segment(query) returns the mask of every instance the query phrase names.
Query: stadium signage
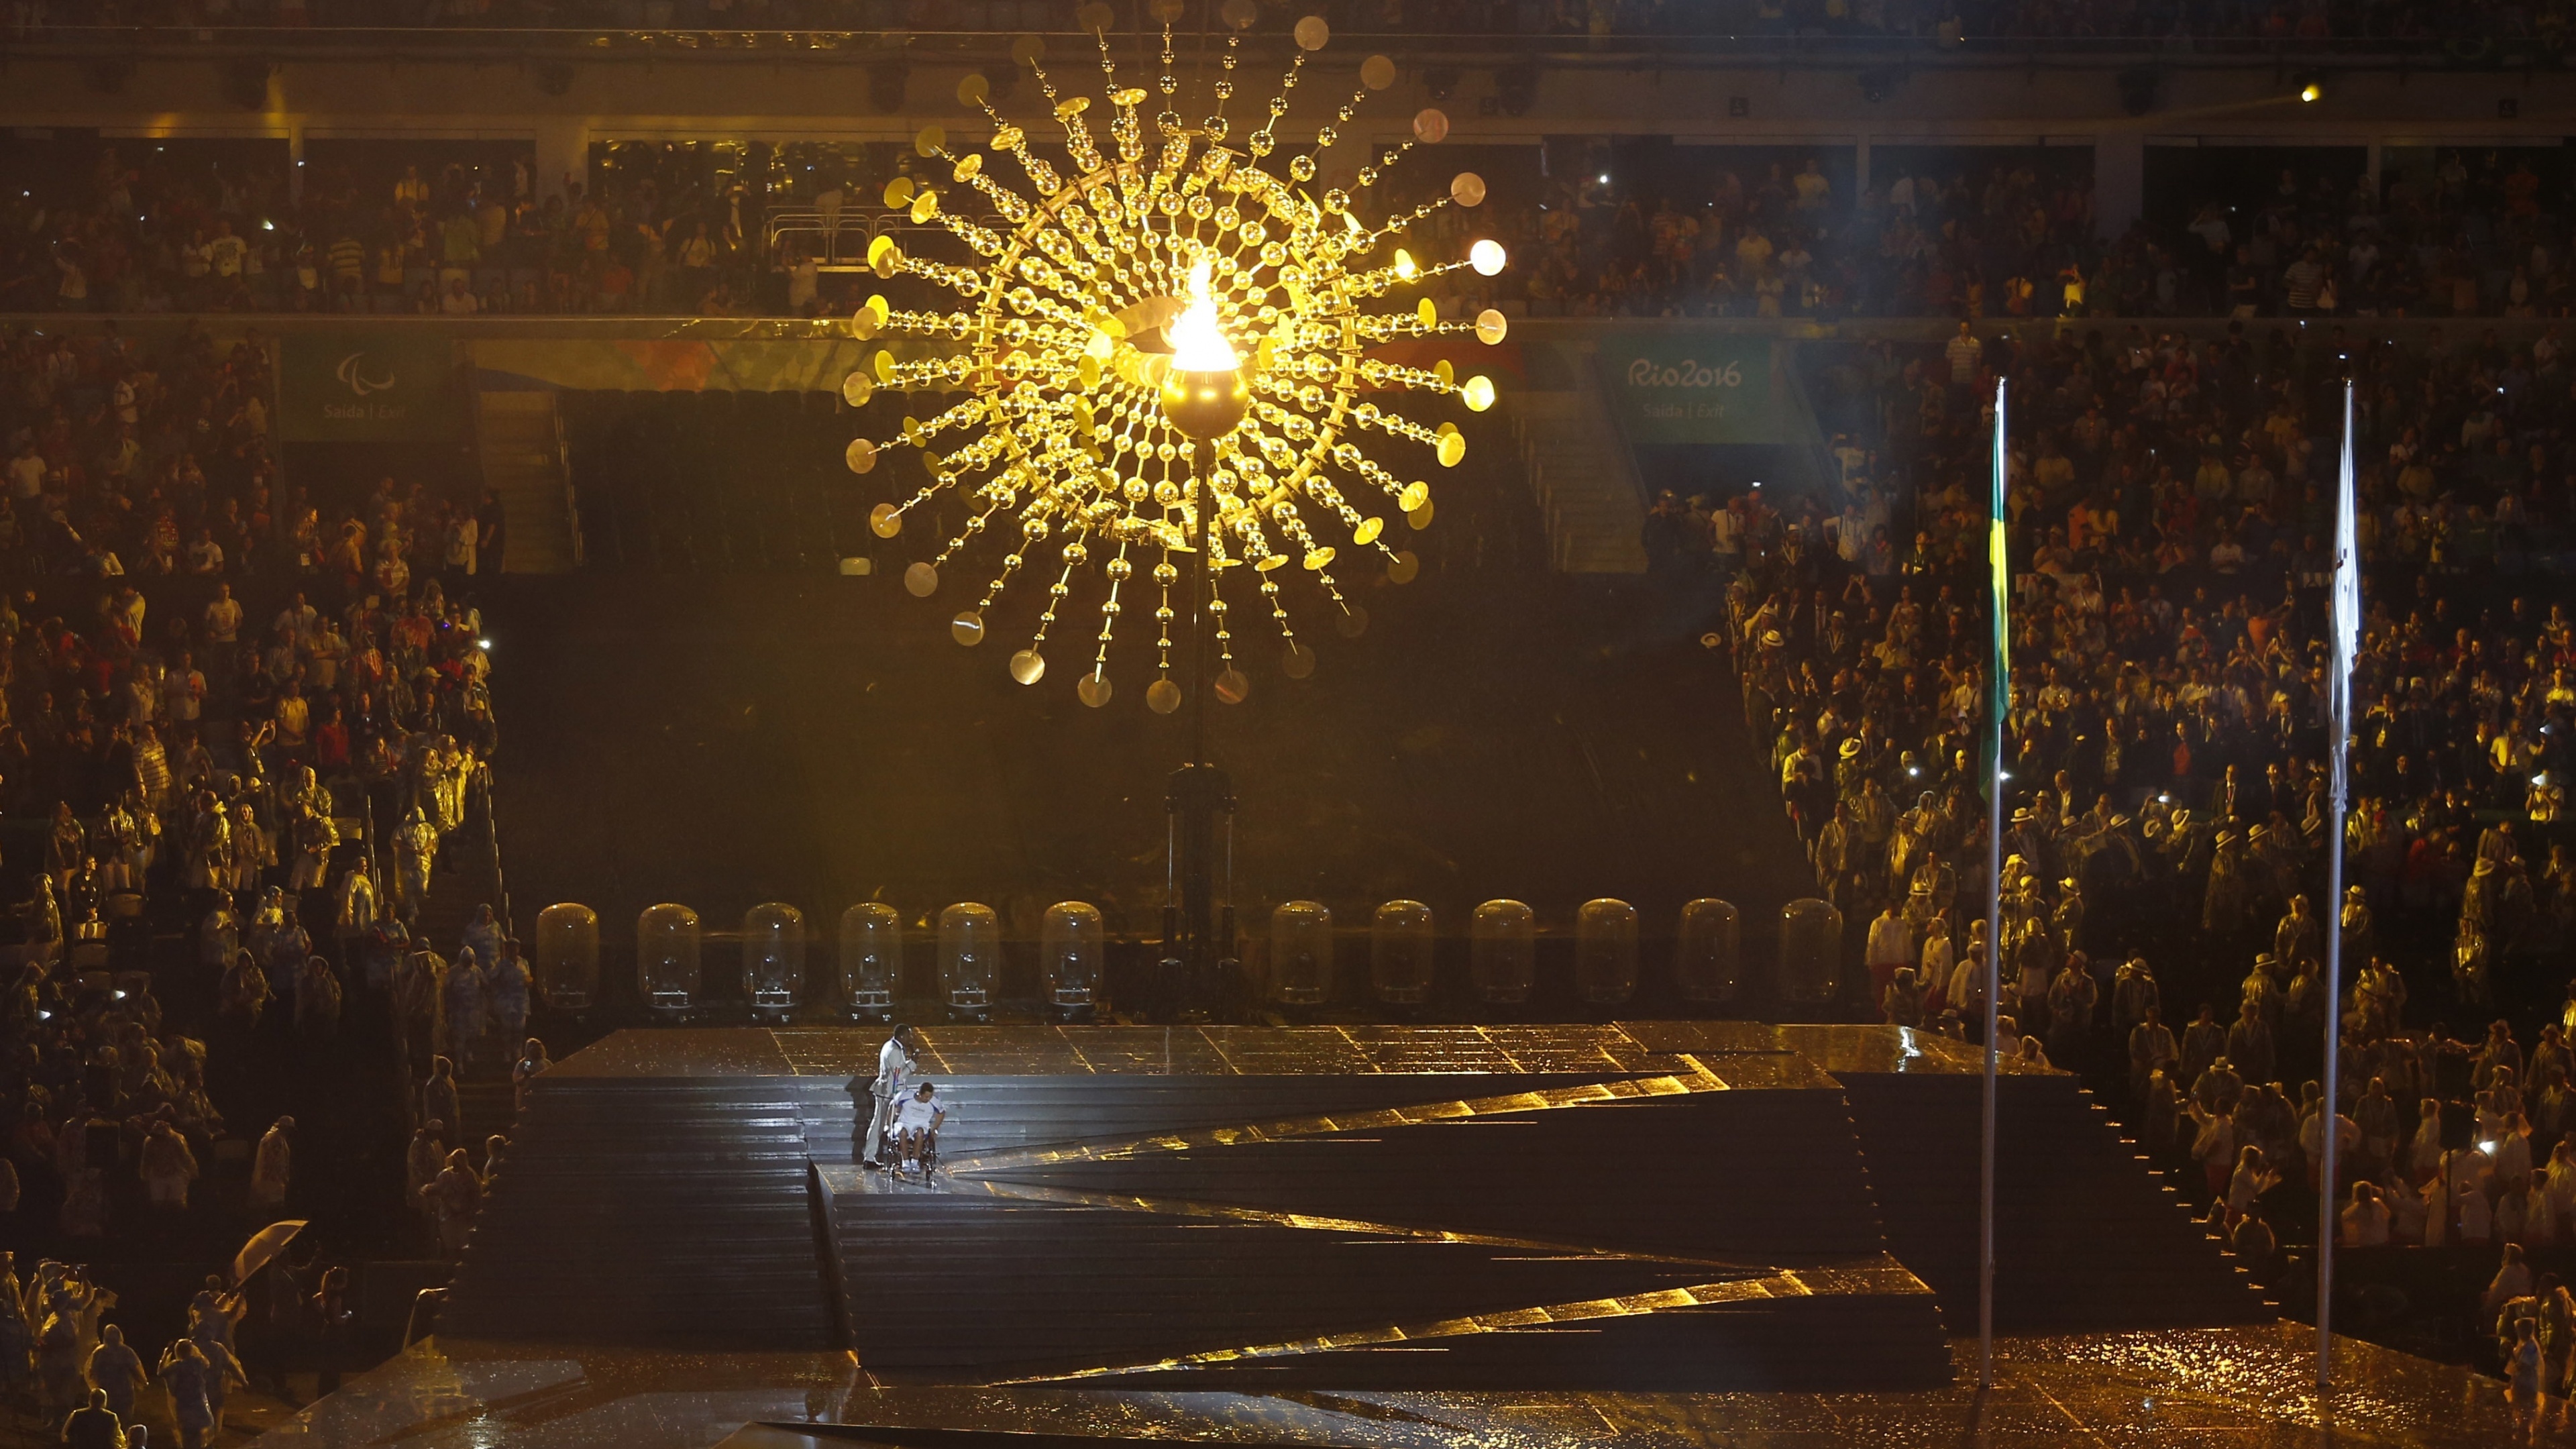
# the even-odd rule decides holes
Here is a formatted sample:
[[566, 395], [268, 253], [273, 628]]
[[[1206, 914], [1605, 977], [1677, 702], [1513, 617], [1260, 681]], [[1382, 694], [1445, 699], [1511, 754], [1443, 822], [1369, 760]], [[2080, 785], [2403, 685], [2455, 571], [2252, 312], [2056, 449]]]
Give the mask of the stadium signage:
[[1599, 346], [1607, 390], [1630, 440], [1641, 443], [1766, 443], [1778, 441], [1780, 429], [1772, 413], [1771, 341], [1761, 336], [1680, 335], [1623, 330], [1606, 335]]
[[280, 373], [281, 432], [291, 442], [439, 441], [453, 436], [455, 418], [452, 345], [444, 336], [390, 332], [291, 334], [283, 339]]
[[1701, 364], [1690, 358], [1671, 366], [1658, 366], [1653, 359], [1641, 357], [1634, 360], [1628, 369], [1627, 382], [1632, 387], [1677, 388], [1701, 388], [1740, 387], [1744, 381], [1740, 362], [1729, 362], [1722, 367]]

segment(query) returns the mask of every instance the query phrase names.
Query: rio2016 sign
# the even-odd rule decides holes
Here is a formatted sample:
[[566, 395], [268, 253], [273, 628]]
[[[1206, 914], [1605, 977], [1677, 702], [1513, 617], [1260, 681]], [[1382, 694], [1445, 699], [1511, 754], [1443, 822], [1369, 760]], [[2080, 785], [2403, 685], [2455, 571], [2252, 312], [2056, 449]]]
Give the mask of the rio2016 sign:
[[1600, 345], [1612, 402], [1631, 441], [1639, 443], [1770, 443], [1781, 436], [1771, 408], [1771, 341], [1761, 336], [1690, 335], [1633, 332], [1613, 334]]
[[1626, 384], [1632, 388], [1736, 388], [1743, 384], [1743, 370], [1740, 362], [1730, 361], [1721, 367], [1688, 359], [1674, 365], [1660, 365], [1652, 358], [1638, 357], [1628, 366]]

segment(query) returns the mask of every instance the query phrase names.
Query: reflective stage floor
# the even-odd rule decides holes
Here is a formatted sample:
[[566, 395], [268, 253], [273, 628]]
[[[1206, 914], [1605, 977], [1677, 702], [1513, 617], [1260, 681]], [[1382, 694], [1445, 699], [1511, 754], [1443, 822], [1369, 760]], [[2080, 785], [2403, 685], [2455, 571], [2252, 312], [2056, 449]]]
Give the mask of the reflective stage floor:
[[[1982, 1401], [1974, 1390], [1973, 1339], [1953, 1345], [1962, 1370], [1954, 1387], [1927, 1391], [1838, 1394], [1419, 1393], [1312, 1390], [1265, 1393], [873, 1387], [849, 1354], [684, 1354], [467, 1342], [426, 1344], [376, 1370], [259, 1441], [269, 1449], [382, 1445], [413, 1449], [697, 1449], [828, 1449], [856, 1444], [1040, 1445], [991, 1435], [1430, 1449], [1434, 1446], [1812, 1449], [1840, 1446], [2158, 1446], [2162, 1449], [2283, 1449], [2306, 1445], [2493, 1446], [2521, 1442], [2499, 1382], [2359, 1343], [2339, 1344], [2342, 1387], [2323, 1409], [2313, 1394], [2312, 1333], [2287, 1325], [2098, 1336], [2009, 1338], [1998, 1344], [1997, 1391]], [[856, 1426], [907, 1426], [965, 1433], [873, 1436]], [[2536, 1442], [2576, 1445], [2576, 1435], [2553, 1419]]]
[[[1977, 1056], [1953, 1043], [1892, 1028], [1649, 1022], [1434, 1028], [935, 1028], [919, 1057], [951, 1108], [935, 1178], [899, 1184], [855, 1161], [873, 1031], [725, 1029], [621, 1032], [538, 1080], [430, 1343], [381, 1367], [270, 1436], [280, 1444], [768, 1446], [854, 1442], [1054, 1447], [1053, 1436], [1306, 1444], [2281, 1443], [2323, 1439], [2302, 1332], [2277, 1312], [2063, 1073], [2016, 1070], [2003, 1082], [1996, 1306], [2005, 1349], [1994, 1396], [1971, 1394], [1975, 1283]], [[2345, 1442], [2492, 1444], [2508, 1429], [2500, 1386], [2461, 1371], [2354, 1344], [2331, 1432]]]

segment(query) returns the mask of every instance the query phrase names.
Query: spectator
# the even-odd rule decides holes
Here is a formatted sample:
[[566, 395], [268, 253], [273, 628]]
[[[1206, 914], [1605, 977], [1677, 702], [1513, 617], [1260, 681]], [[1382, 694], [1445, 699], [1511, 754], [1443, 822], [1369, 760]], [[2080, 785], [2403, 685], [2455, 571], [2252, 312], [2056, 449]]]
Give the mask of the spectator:
[[291, 1133], [294, 1126], [294, 1118], [281, 1116], [261, 1138], [257, 1146], [250, 1184], [250, 1205], [255, 1213], [273, 1214], [283, 1210], [291, 1180]]
[[2369, 1182], [2353, 1184], [2351, 1201], [2340, 1214], [2340, 1242], [2343, 1246], [2360, 1248], [2384, 1246], [2390, 1241], [2391, 1217], [2389, 1208], [2381, 1199], [2378, 1189]]
[[168, 1393], [183, 1449], [202, 1449], [218, 1426], [217, 1410], [212, 1406], [231, 1384], [242, 1382], [237, 1363], [227, 1351], [219, 1361], [211, 1361], [197, 1342], [184, 1338], [174, 1341], [163, 1355], [158, 1374]]
[[426, 1122], [453, 1123], [461, 1121], [461, 1107], [451, 1059], [444, 1055], [433, 1058], [430, 1077], [422, 1090], [421, 1117]]
[[120, 1417], [109, 1406], [108, 1390], [95, 1388], [90, 1391], [88, 1403], [83, 1407], [73, 1410], [61, 1427], [59, 1441], [70, 1449], [124, 1449], [125, 1437]]
[[2500, 1267], [2485, 1291], [2481, 1303], [2481, 1314], [2491, 1319], [2500, 1312], [2508, 1301], [2530, 1295], [2533, 1286], [2532, 1277], [2522, 1249], [2515, 1245], [2505, 1245]]
[[527, 1110], [528, 1094], [535, 1078], [550, 1068], [553, 1064], [542, 1041], [533, 1037], [526, 1039], [521, 1053], [512, 1070], [515, 1110], [523, 1114]]
[[136, 1420], [136, 1395], [151, 1382], [137, 1353], [124, 1340], [121, 1327], [110, 1323], [99, 1328], [99, 1346], [92, 1350], [85, 1369], [94, 1405], [103, 1403], [121, 1423], [130, 1424]]
[[325, 1397], [338, 1391], [352, 1355], [352, 1337], [355, 1314], [347, 1299], [348, 1272], [344, 1267], [332, 1266], [323, 1273], [306, 1315], [313, 1328], [313, 1359], [317, 1377], [316, 1398]]
[[450, 1151], [439, 1174], [423, 1192], [431, 1204], [442, 1251], [451, 1258], [461, 1254], [482, 1200], [483, 1181], [474, 1171], [464, 1149]]
[[199, 1167], [186, 1142], [169, 1122], [152, 1123], [142, 1149], [141, 1173], [154, 1207], [173, 1212], [186, 1210], [190, 1186], [199, 1175]]

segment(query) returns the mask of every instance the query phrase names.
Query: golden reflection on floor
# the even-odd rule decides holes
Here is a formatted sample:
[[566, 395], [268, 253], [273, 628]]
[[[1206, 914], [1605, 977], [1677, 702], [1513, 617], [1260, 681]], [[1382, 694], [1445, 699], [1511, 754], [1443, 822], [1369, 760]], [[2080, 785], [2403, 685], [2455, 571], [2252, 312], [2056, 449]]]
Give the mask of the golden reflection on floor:
[[[2200, 1449], [2343, 1445], [2478, 1449], [2513, 1443], [2576, 1445], [2556, 1400], [2535, 1439], [2522, 1436], [2498, 1381], [2357, 1342], [2339, 1343], [2340, 1389], [2323, 1409], [2314, 1396], [2311, 1333], [2289, 1325], [1998, 1342], [1998, 1390], [1982, 1399], [1968, 1374], [1947, 1391], [1869, 1394], [1247, 1393], [1103, 1391], [1059, 1388], [875, 1388], [849, 1355], [683, 1354], [432, 1341], [377, 1369], [260, 1441], [271, 1449], [400, 1445], [404, 1449], [678, 1449], [715, 1444], [746, 1424], [884, 1424], [1102, 1436], [1428, 1449], [1470, 1444], [1505, 1449], [1561, 1449], [1609, 1444], [1646, 1449], [1823, 1449], [1841, 1445], [2178, 1446]], [[1975, 1345], [1962, 1341], [1953, 1356], [1967, 1364]]]

